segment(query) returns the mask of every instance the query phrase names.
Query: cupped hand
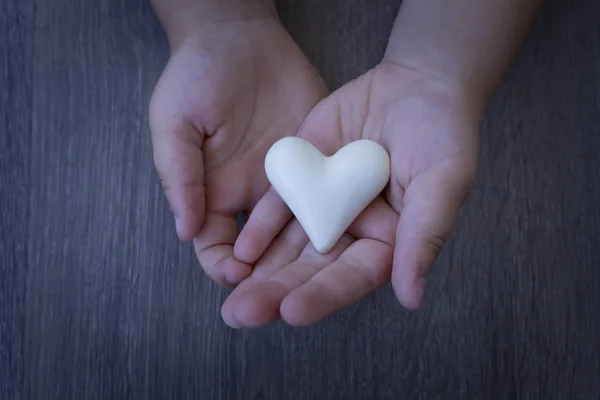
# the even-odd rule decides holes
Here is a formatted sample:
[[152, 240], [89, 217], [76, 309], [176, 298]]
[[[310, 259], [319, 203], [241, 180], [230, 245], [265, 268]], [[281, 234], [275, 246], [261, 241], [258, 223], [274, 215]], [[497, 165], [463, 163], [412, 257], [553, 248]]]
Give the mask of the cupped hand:
[[295, 134], [307, 114], [327, 92], [317, 73], [279, 22], [272, 18], [254, 19], [202, 23], [173, 48], [171, 57], [155, 89], [150, 106], [150, 119], [155, 163], [170, 206], [175, 216], [177, 232], [182, 240], [193, 240], [199, 261], [209, 276], [223, 285], [235, 285], [252, 271], [250, 266], [233, 258], [233, 245], [238, 234], [236, 212], [249, 212], [269, 188], [263, 166], [264, 156], [271, 145], [280, 138]]
[[371, 139], [383, 145], [391, 156], [391, 179], [386, 189], [357, 219], [329, 253], [320, 255], [310, 243], [305, 233], [288, 208], [272, 188], [257, 204], [235, 245], [234, 257], [254, 266], [252, 274], [235, 289], [222, 307], [222, 315], [226, 323], [233, 327], [255, 327], [281, 319], [292, 325], [303, 325], [315, 323], [344, 308], [390, 280], [401, 304], [410, 309], [416, 309], [422, 301], [425, 279], [450, 232], [454, 219], [474, 180], [477, 160], [477, 132], [482, 109], [481, 104], [470, 97], [465, 89], [444, 78], [406, 67], [400, 64], [385, 61], [361, 77], [345, 85], [318, 104], [305, 120], [298, 135], [312, 143], [326, 155], [331, 155], [348, 143], [360, 139]]

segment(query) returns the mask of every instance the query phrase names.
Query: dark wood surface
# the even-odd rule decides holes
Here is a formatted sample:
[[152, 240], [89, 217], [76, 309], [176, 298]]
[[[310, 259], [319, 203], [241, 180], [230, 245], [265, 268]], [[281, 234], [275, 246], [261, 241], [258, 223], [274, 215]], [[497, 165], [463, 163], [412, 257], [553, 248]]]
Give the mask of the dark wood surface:
[[[428, 284], [423, 309], [409, 314], [398, 305], [388, 286], [319, 325], [298, 330], [279, 324], [256, 330], [233, 331], [221, 322], [219, 310], [227, 292], [208, 281], [195, 260], [192, 247], [178, 242], [152, 163], [147, 117], [148, 98], [169, 54], [164, 36], [146, 0], [1, 0], [0, 11], [0, 399], [513, 399], [600, 399], [600, 11], [597, 0], [549, 1], [505, 81], [488, 107], [481, 135], [481, 160], [478, 180]], [[375, 64], [382, 55], [399, 1], [341, 0], [324, 2], [287, 0], [279, 3], [283, 20], [333, 90]]]

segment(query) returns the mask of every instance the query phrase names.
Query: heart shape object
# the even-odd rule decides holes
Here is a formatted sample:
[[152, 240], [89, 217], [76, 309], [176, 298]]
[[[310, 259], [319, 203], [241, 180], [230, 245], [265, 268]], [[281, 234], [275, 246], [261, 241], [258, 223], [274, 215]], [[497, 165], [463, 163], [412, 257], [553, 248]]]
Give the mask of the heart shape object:
[[343, 234], [364, 209], [377, 197], [388, 183], [390, 176], [390, 159], [386, 150], [376, 142], [369, 140], [360, 140], [349, 143], [332, 156], [326, 157], [310, 143], [298, 137], [286, 137], [273, 144], [265, 157], [265, 168], [267, 176], [273, 187], [288, 206], [307, 234], [310, 240], [318, 252], [327, 253], [337, 242]]

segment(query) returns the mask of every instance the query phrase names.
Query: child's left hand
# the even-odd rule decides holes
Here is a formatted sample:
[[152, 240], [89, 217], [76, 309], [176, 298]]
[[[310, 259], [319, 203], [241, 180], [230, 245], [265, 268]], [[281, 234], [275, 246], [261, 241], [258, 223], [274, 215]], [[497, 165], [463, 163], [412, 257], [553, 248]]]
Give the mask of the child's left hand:
[[473, 100], [461, 86], [449, 80], [385, 61], [374, 69], [344, 86], [317, 105], [307, 118], [299, 132], [299, 136], [309, 141], [325, 154], [332, 154], [346, 144], [359, 139], [371, 139], [383, 145], [391, 155], [392, 171], [389, 187], [358, 218], [328, 254], [318, 254], [287, 207], [272, 189], [259, 202], [237, 240], [233, 252], [237, 259], [255, 265], [252, 274], [235, 289], [222, 307], [223, 318], [231, 327], [250, 327], [264, 325], [281, 318], [291, 325], [312, 324], [351, 304], [391, 279], [397, 297], [404, 306], [411, 309], [417, 308], [422, 301], [425, 278], [438, 255], [450, 231], [458, 211], [469, 191], [476, 173], [478, 125], [482, 111], [482, 103]]

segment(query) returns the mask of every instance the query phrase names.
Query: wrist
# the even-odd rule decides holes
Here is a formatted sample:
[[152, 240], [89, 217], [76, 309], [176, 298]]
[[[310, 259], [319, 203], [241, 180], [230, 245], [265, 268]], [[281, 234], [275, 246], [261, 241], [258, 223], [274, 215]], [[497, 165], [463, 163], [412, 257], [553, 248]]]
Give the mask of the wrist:
[[482, 101], [487, 102], [506, 73], [512, 60], [526, 36], [529, 27], [543, 2], [542, 0], [518, 0], [513, 1], [499, 0], [477, 1], [468, 0], [436, 1], [404, 0], [394, 25], [386, 53], [387, 58], [418, 70], [427, 71], [430, 75], [442, 77], [462, 87], [466, 91]]
[[471, 70], [461, 70], [459, 63], [453, 60], [451, 55], [438, 54], [434, 56], [430, 56], [426, 53], [400, 53], [391, 52], [389, 48], [383, 59], [383, 63], [389, 63], [398, 65], [407, 70], [411, 70], [425, 81], [429, 81], [429, 85], [439, 88], [443, 91], [464, 99], [470, 103], [478, 106], [483, 109], [489, 98], [492, 94], [495, 88], [495, 84], [485, 81], [485, 77], [478, 77], [473, 75]]
[[278, 21], [274, 0], [151, 0], [152, 5], [164, 29], [172, 49], [189, 37], [200, 36], [204, 32], [222, 24], [263, 20]]
[[393, 71], [390, 79], [402, 82], [402, 87], [409, 92], [420, 97], [431, 99], [436, 103], [469, 112], [474, 118], [479, 118], [485, 109], [487, 98], [482, 92], [469, 83], [449, 74], [445, 71], [434, 68], [421, 59], [413, 58], [392, 57], [387, 52], [379, 67]]

